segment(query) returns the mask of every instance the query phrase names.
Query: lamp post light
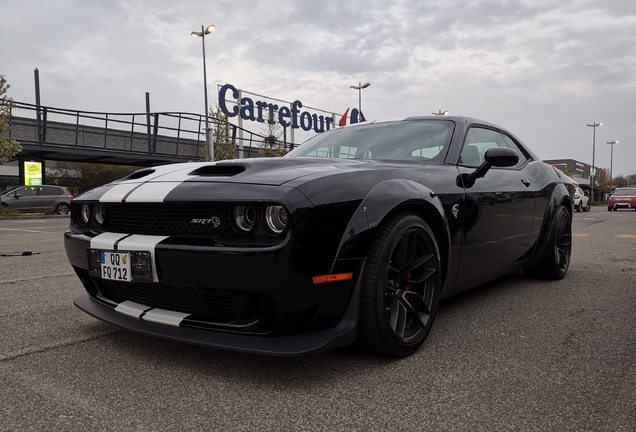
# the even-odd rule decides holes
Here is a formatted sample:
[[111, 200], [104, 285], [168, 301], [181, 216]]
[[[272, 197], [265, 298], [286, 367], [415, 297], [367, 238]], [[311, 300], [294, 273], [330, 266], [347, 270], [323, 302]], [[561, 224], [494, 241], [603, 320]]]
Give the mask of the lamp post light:
[[210, 34], [216, 30], [215, 25], [208, 25], [205, 29], [202, 24], [200, 32], [195, 31], [191, 32], [191, 36], [196, 37], [201, 37], [202, 41], [203, 63], [204, 88], [205, 112], [206, 145], [206, 150], [212, 161], [214, 161], [214, 150], [211, 129], [209, 123], [209, 108], [208, 101], [207, 82], [206, 71], [205, 48], [205, 35]]
[[610, 145], [611, 145], [611, 154], [610, 171], [610, 175], [609, 177], [611, 182], [612, 178], [613, 172], [613, 148], [614, 144], [618, 143], [620, 141], [616, 140], [612, 140], [612, 141], [605, 142]]
[[597, 123], [593, 122], [592, 124], [587, 124], [588, 127], [593, 127], [593, 154], [592, 165], [591, 169], [594, 173], [594, 174], [590, 174], [591, 180], [592, 200], [594, 200], [595, 175], [595, 137], [595, 133], [596, 127], [602, 126], [603, 122], [599, 122]]
[[438, 113], [430, 113], [433, 115], [448, 115], [449, 113], [449, 111], [447, 110], [441, 111], [443, 110], [438, 110]]
[[361, 90], [370, 86], [370, 83], [368, 82], [364, 84], [361, 84], [360, 81], [358, 86], [350, 86], [351, 90], [352, 89], [358, 90], [359, 94], [359, 105], [358, 109], [359, 111], [359, 115], [362, 113], [361, 108]]

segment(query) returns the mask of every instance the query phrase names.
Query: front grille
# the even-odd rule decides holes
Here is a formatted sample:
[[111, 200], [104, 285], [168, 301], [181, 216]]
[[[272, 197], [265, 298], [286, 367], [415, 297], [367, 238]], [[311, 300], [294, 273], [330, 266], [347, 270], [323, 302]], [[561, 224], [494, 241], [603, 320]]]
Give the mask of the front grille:
[[[104, 227], [114, 231], [139, 233], [173, 235], [227, 234], [235, 232], [230, 222], [230, 206], [225, 204], [192, 205], [160, 203], [162, 204], [127, 204], [123, 205], [111, 204], [106, 205], [106, 219]], [[208, 221], [217, 217], [220, 223], [216, 228], [212, 222], [191, 222], [195, 220], [204, 220]]]
[[128, 300], [148, 306], [204, 317], [212, 322], [221, 323], [230, 323], [236, 320], [241, 316], [251, 315], [256, 317], [261, 322], [275, 322], [277, 317], [275, 301], [269, 296], [264, 294], [240, 293], [235, 291], [190, 287], [186, 287], [154, 283], [120, 282], [96, 278], [94, 280], [101, 294], [108, 299], [119, 303]]

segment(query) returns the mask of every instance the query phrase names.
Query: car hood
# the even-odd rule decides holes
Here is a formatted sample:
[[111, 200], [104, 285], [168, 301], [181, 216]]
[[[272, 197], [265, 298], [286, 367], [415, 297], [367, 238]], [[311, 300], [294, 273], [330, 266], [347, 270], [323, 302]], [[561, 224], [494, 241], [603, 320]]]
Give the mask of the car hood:
[[[220, 161], [212, 163], [192, 163], [168, 165], [140, 170], [115, 183], [180, 182], [213, 182], [255, 184], [278, 186], [296, 180], [294, 185], [302, 184], [302, 179], [315, 179], [339, 173], [414, 167], [412, 162], [391, 162], [370, 160], [333, 159], [317, 158], [261, 158], [257, 159]], [[426, 165], [427, 161], [417, 161], [418, 166]]]

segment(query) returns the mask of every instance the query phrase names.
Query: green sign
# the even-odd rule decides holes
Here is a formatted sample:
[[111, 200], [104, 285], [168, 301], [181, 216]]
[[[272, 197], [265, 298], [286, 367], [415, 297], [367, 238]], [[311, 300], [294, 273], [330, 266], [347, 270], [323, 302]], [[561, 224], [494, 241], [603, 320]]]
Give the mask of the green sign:
[[24, 171], [25, 185], [42, 185], [42, 162], [24, 161]]

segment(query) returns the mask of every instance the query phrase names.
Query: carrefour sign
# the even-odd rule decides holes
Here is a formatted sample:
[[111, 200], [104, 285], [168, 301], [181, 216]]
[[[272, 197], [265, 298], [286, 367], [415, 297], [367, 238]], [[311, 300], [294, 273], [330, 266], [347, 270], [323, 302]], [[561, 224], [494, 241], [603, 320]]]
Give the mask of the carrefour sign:
[[333, 127], [334, 119], [331, 117], [327, 117], [300, 110], [304, 105], [298, 100], [296, 100], [290, 104], [292, 106], [282, 106], [264, 101], [255, 101], [247, 96], [240, 99], [240, 107], [238, 104], [228, 108], [226, 102], [227, 98], [237, 100], [239, 96], [239, 92], [235, 87], [230, 84], [225, 84], [219, 89], [218, 102], [220, 108], [229, 118], [239, 116], [244, 120], [257, 121], [261, 122], [267, 119], [271, 116], [277, 116], [279, 123], [283, 126], [308, 131], [313, 130], [318, 133], [325, 132]]

